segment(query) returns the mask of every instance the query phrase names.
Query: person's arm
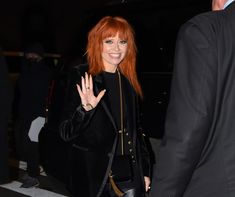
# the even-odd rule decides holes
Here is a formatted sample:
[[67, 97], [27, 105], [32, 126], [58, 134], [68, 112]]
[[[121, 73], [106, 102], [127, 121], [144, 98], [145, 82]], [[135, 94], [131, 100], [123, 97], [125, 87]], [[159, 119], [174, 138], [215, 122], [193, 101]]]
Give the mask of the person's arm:
[[145, 190], [146, 192], [150, 189], [151, 179], [150, 181], [151, 171], [151, 167], [150, 156], [149, 151], [147, 147], [148, 147], [146, 143], [147, 139], [147, 137], [142, 128], [140, 127], [139, 126], [138, 132], [140, 148], [141, 159], [143, 175], [144, 175], [145, 186]]
[[[167, 196], [182, 197], [192, 177], [194, 171], [200, 160], [212, 124], [215, 105], [216, 93], [216, 79], [217, 75], [216, 50], [216, 45], [212, 28], [205, 23], [205, 25], [201, 23], [200, 27], [189, 21], [185, 26], [182, 27], [179, 33], [176, 46], [175, 61], [171, 90], [170, 100], [167, 112], [165, 127], [165, 134], [160, 149], [156, 164], [157, 165], [153, 182], [154, 187], [152, 191], [155, 197], [162, 197]], [[202, 18], [200, 22], [207, 19]], [[205, 29], [208, 31], [203, 31]]]
[[141, 113], [139, 109], [140, 107], [140, 103], [137, 97], [136, 101], [137, 99], [137, 136], [139, 143], [141, 158], [142, 169], [144, 177], [145, 186], [145, 190], [146, 192], [150, 189], [151, 179], [150, 181], [151, 173], [151, 169], [150, 152], [149, 148], [151, 147], [147, 145], [150, 145], [149, 139], [146, 135], [142, 126], [142, 116], [140, 115]]
[[81, 99], [79, 95], [79, 93], [77, 89], [77, 84], [81, 86], [81, 79], [82, 75], [78, 69], [79, 68], [74, 68], [70, 73], [67, 87], [65, 103], [62, 120], [59, 129], [60, 127], [60, 134], [63, 140], [68, 141], [69, 141], [75, 138], [80, 135], [89, 122], [90, 119], [95, 110], [96, 109], [94, 109], [87, 111], [82, 107]]

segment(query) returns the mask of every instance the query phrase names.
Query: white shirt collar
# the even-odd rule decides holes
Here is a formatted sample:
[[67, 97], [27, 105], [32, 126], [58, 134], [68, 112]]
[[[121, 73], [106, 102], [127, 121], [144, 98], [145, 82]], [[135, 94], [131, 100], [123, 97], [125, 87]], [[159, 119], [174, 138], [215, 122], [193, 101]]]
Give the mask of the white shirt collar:
[[225, 4], [223, 8], [224, 9], [231, 3], [235, 0], [228, 0]]

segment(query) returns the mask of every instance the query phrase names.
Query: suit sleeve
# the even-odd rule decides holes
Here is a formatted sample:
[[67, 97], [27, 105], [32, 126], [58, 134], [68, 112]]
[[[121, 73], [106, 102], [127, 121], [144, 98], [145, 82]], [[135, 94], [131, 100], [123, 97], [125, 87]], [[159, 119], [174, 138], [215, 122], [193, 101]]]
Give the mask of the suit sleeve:
[[180, 29], [177, 40], [176, 45], [173, 77], [172, 82], [170, 100], [167, 112], [165, 127], [165, 134], [160, 147], [159, 156], [157, 159], [156, 168], [153, 183], [154, 184], [153, 191], [155, 197], [182, 197], [192, 177], [194, 170], [198, 164], [206, 142], [209, 131], [210, 133], [215, 102], [216, 92], [216, 79], [217, 67], [215, 53], [216, 48], [213, 39], [213, 34], [209, 34], [210, 31], [204, 31], [209, 28], [199, 26], [192, 22], [188, 22]]

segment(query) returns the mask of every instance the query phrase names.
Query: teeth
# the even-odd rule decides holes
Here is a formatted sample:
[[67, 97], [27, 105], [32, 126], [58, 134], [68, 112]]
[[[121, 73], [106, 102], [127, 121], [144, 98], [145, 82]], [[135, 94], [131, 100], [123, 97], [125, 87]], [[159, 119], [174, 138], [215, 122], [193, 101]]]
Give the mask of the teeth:
[[111, 57], [120, 57], [120, 54], [110, 54]]

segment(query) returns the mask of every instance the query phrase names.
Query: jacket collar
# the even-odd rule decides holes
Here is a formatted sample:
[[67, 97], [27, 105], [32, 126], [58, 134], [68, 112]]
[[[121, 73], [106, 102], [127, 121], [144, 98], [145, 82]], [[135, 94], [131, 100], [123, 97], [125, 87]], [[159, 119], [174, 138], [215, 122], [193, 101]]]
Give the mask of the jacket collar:
[[232, 9], [235, 9], [235, 1], [233, 1], [229, 3], [224, 9], [227, 10], [232, 10], [235, 11]]
[[231, 4], [234, 0], [227, 0], [227, 2], [225, 4], [223, 9], [224, 9]]

